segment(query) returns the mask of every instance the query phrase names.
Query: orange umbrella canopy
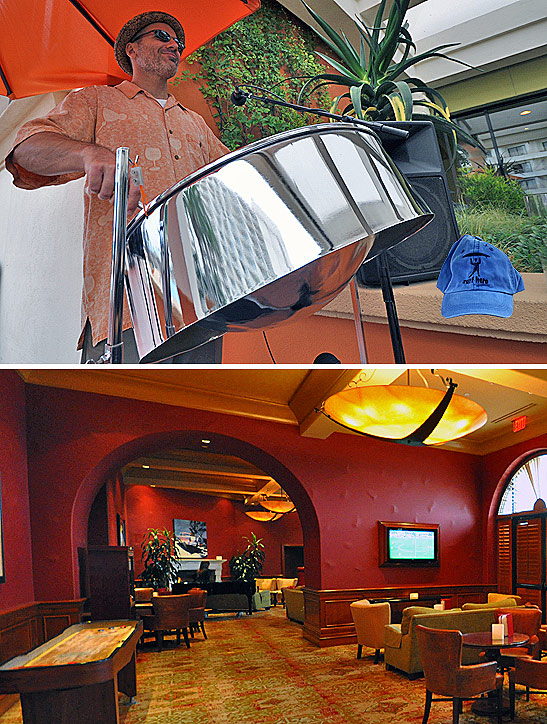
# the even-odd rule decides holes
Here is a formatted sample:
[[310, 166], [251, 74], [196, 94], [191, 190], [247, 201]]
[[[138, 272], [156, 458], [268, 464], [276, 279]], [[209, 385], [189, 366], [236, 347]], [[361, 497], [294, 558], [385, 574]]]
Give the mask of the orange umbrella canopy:
[[132, 17], [145, 11], [164, 11], [176, 17], [185, 29], [186, 43], [183, 58], [238, 20], [255, 11], [260, 5], [260, 0], [130, 0], [121, 3], [114, 0], [0, 0], [0, 94], [15, 99], [58, 90], [65, 90], [93, 85], [114, 84], [127, 77], [116, 63], [113, 50], [114, 41], [121, 27]]

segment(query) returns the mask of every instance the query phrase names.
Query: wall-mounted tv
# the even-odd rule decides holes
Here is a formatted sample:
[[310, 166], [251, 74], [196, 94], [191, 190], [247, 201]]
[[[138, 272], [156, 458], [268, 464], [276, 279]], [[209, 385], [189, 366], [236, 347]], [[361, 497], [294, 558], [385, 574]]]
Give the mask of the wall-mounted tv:
[[439, 525], [378, 521], [379, 539], [379, 567], [440, 567], [440, 556]]

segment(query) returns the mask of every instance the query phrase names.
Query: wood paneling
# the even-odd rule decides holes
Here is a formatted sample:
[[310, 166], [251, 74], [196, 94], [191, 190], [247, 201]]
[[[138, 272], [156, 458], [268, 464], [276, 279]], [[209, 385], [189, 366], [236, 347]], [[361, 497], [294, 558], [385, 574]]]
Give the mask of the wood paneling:
[[[48, 602], [36, 602], [14, 609], [0, 612], [0, 663], [15, 656], [23, 654], [57, 635], [70, 625], [80, 622], [84, 599], [79, 600]], [[0, 695], [0, 714], [7, 710], [17, 699], [17, 695]]]
[[317, 590], [304, 587], [305, 619], [303, 634], [305, 638], [320, 647], [344, 644], [356, 643], [356, 636], [350, 609], [350, 603], [365, 598], [372, 600], [382, 598], [408, 598], [411, 592], [424, 596], [434, 596], [448, 600], [447, 607], [459, 607], [466, 602], [486, 602], [488, 592], [496, 590], [496, 584], [478, 584], [467, 586], [422, 586], [343, 590]]

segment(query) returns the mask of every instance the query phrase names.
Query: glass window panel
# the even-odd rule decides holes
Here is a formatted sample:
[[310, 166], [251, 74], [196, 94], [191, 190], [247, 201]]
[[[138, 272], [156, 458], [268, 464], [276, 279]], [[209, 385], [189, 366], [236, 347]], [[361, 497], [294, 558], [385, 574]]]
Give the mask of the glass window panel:
[[537, 498], [545, 499], [547, 488], [547, 454], [543, 453], [533, 458], [518, 468], [511, 478], [502, 497], [498, 511], [499, 516], [533, 510]]

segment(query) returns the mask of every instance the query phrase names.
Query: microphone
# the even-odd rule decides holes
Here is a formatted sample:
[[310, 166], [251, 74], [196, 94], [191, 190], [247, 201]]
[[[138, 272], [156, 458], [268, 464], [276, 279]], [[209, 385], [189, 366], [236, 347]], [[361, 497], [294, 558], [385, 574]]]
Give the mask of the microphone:
[[233, 105], [238, 106], [242, 106], [245, 104], [248, 97], [248, 94], [243, 91], [237, 85], [235, 89], [231, 95], [231, 101]]

